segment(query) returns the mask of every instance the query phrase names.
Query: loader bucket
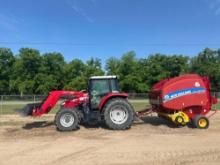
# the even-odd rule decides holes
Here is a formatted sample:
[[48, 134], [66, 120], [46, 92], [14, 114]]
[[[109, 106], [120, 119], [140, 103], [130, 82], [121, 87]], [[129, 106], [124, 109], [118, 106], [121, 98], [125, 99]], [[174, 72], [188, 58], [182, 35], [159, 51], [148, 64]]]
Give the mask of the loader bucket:
[[27, 104], [26, 106], [21, 109], [14, 110], [16, 111], [16, 112], [22, 116], [32, 116], [32, 114], [33, 110], [40, 107], [41, 103], [30, 103], [32, 104]]

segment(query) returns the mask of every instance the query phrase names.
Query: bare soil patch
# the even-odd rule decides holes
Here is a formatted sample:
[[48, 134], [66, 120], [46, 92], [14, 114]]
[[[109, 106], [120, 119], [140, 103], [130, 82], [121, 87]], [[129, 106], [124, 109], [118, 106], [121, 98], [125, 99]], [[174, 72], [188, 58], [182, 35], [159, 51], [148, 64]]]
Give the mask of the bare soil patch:
[[11, 165], [15, 164], [24, 165], [51, 165], [61, 164], [70, 165], [104, 165], [130, 165], [163, 164], [219, 164], [220, 160], [220, 113], [218, 113], [210, 119], [210, 128], [206, 130], [202, 130], [185, 127], [180, 128], [176, 127], [171, 123], [155, 116], [145, 118], [143, 122], [134, 124], [131, 129], [124, 131], [114, 131], [106, 129], [103, 125], [92, 128], [81, 126], [79, 130], [72, 132], [65, 133], [56, 131], [53, 121], [54, 115], [48, 115], [42, 118], [25, 118], [15, 115], [2, 115], [0, 118], [0, 165]]

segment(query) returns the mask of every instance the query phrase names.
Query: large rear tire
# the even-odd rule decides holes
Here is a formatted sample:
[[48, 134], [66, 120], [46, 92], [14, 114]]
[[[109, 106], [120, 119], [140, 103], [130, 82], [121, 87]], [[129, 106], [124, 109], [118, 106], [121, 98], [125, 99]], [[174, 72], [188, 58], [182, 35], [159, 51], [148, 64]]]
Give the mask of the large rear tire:
[[70, 131], [78, 129], [79, 125], [79, 117], [76, 111], [72, 109], [60, 109], [62, 110], [58, 111], [55, 117], [55, 124], [57, 128], [57, 130], [62, 131]]
[[134, 110], [133, 108], [127, 100], [122, 98], [116, 98], [109, 100], [106, 104], [103, 109], [104, 117], [105, 124], [111, 129], [116, 130], [124, 130], [130, 128], [133, 122], [134, 118]]

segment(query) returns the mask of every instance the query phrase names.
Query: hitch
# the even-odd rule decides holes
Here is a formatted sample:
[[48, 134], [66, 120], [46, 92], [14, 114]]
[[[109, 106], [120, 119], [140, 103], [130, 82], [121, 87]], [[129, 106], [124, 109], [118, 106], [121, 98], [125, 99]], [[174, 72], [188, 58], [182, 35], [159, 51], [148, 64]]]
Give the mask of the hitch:
[[136, 116], [139, 118], [145, 117], [151, 115], [151, 117], [154, 112], [152, 108], [146, 108], [148, 109], [144, 109], [136, 112], [135, 115]]

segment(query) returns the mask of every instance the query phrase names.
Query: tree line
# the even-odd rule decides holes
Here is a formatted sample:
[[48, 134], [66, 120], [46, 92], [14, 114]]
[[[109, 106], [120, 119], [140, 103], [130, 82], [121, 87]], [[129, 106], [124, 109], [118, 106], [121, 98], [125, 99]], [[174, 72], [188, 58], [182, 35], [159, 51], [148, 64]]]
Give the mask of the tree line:
[[135, 52], [131, 51], [123, 54], [121, 58], [111, 57], [105, 62], [105, 66], [102, 66], [101, 60], [97, 58], [92, 58], [85, 62], [79, 59], [74, 59], [70, 62], [66, 62], [63, 55], [60, 53], [54, 52], [42, 54], [37, 49], [27, 48], [21, 48], [16, 56], [9, 48], [0, 48], [0, 95], [7, 94], [46, 94], [52, 90], [59, 90], [63, 89], [68, 90], [79, 90], [86, 89], [88, 78], [95, 75], [118, 75], [120, 79], [120, 86], [123, 92], [136, 92], [143, 93], [149, 91], [152, 85], [162, 79], [174, 77], [186, 73], [196, 73], [210, 77], [213, 91], [219, 91], [220, 87], [220, 49], [214, 50], [207, 48], [202, 51], [196, 56], [191, 58], [185, 55], [173, 55], [155, 54], [147, 56], [143, 58], [136, 58]]

